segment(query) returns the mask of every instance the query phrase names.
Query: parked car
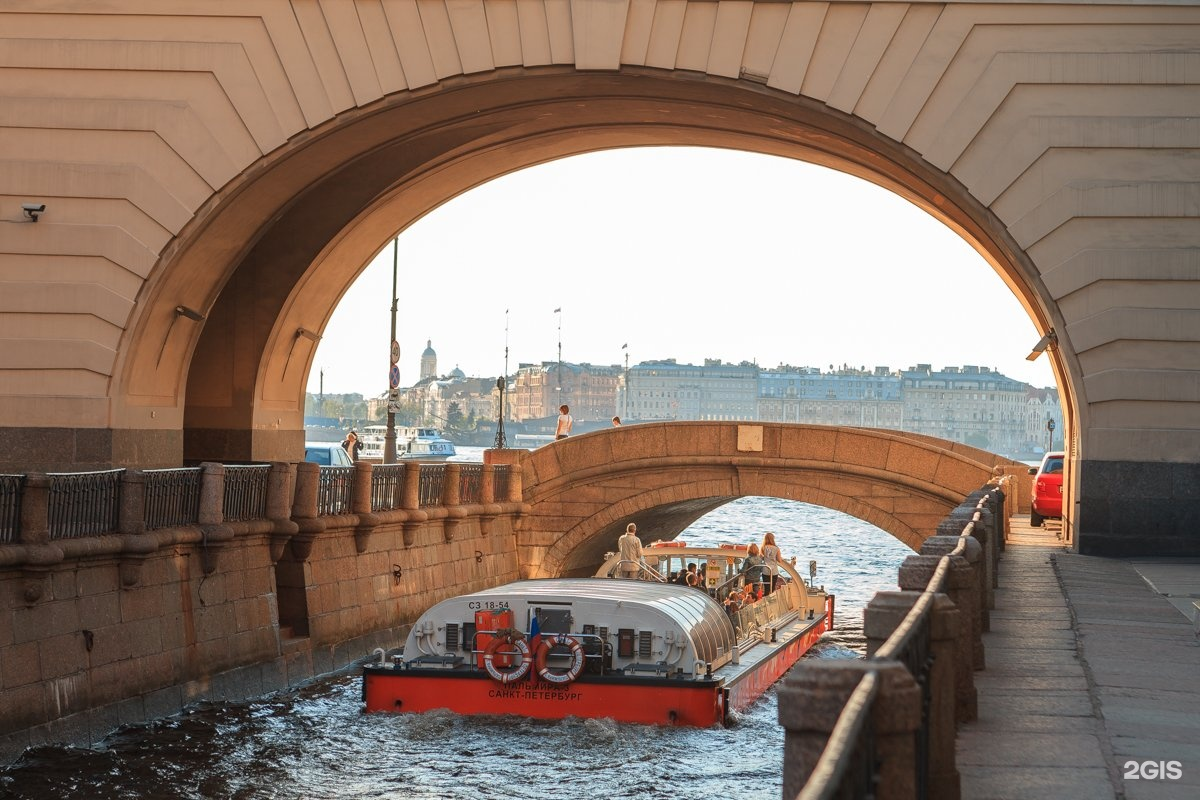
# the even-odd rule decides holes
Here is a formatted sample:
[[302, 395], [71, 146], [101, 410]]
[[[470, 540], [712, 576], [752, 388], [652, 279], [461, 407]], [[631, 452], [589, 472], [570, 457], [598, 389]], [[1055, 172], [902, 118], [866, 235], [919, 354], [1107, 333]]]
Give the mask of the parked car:
[[1062, 490], [1065, 452], [1048, 452], [1044, 456], [1040, 466], [1036, 468], [1030, 468], [1029, 473], [1034, 476], [1032, 490], [1030, 520], [1031, 526], [1040, 527], [1046, 518], [1062, 519]]
[[305, 461], [327, 466], [353, 466], [353, 462], [345, 450], [338, 442], [305, 442]]

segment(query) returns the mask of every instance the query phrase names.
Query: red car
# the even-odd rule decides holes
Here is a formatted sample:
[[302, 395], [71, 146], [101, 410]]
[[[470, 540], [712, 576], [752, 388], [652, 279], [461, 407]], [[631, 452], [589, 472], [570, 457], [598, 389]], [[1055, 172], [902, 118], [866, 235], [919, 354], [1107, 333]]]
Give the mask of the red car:
[[1039, 468], [1030, 468], [1030, 474], [1034, 475], [1031, 502], [1030, 524], [1035, 527], [1040, 527], [1046, 518], [1062, 519], [1062, 492], [1064, 461], [1065, 454], [1061, 452], [1050, 452], [1045, 455]]

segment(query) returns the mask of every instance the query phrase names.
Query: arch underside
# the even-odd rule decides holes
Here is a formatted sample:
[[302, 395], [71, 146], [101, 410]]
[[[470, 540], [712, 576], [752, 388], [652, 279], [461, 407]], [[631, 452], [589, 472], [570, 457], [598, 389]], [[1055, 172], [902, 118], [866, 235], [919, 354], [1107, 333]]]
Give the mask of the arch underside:
[[[201, 214], [151, 282], [142, 320], [160, 331], [132, 340], [116, 406], [144, 419], [144, 410], [167, 404], [185, 431], [185, 454], [188, 459], [295, 458], [300, 447], [304, 391], [316, 351], [315, 335], [324, 329], [339, 298], [385, 241], [439, 204], [493, 177], [552, 159], [605, 148], [640, 145], [691, 145], [733, 148], [802, 159], [863, 177], [906, 197], [955, 228], [989, 256], [1035, 317], [1040, 316], [1034, 290], [1004, 242], [1004, 231], [951, 180], [859, 120], [829, 111], [827, 107], [758, 86], [711, 77], [681, 81], [671, 73], [646, 69], [591, 75], [549, 67], [536, 70], [510, 70], [449, 80], [437, 89], [391, 97], [341, 116], [261, 161], [252, 185], [231, 188], [208, 213]], [[174, 309], [181, 304], [206, 310], [203, 326], [178, 321]], [[249, 242], [241, 252], [223, 251], [239, 235]]]
[[[966, 495], [957, 499], [919, 491], [898, 484], [850, 477], [832, 471], [746, 470], [734, 467], [698, 469], [693, 467], [657, 473], [665, 485], [634, 493], [579, 520], [553, 541], [518, 533], [518, 548], [527, 548], [536, 542], [547, 551], [540, 568], [530, 573], [535, 576], [582, 575], [591, 573], [601, 564], [628, 522], [636, 522], [643, 542], [673, 539], [697, 519], [736, 498], [758, 496], [808, 503], [834, 509], [875, 525], [916, 551], [925, 538], [935, 533], [937, 525]], [[543, 499], [544, 505], [561, 508], [578, 505], [570, 499], [582, 486]], [[747, 542], [761, 538], [762, 531], [730, 532], [738, 541]], [[606, 482], [588, 483], [586, 493], [602, 491]], [[628, 475], [612, 481], [628, 485]], [[533, 503], [533, 515], [538, 515], [538, 503]]]

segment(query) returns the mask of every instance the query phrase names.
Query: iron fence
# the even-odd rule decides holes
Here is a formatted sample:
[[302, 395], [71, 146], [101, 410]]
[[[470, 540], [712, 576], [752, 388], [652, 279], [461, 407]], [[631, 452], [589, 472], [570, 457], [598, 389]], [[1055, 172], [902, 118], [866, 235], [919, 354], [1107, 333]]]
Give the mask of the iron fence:
[[482, 487], [483, 464], [461, 464], [460, 471], [460, 503], [481, 503]]
[[371, 511], [380, 511], [397, 509], [402, 507], [402, 486], [405, 464], [375, 465], [372, 470]]
[[317, 512], [319, 516], [326, 516], [350, 513], [354, 479], [355, 467], [337, 466], [321, 466], [319, 472], [317, 500]]
[[146, 530], [196, 524], [199, 520], [201, 468], [188, 468], [145, 470], [144, 499], [144, 517]]
[[506, 464], [494, 465], [494, 498], [495, 502], [504, 502], [508, 501], [511, 482], [511, 477], [510, 466]]
[[445, 464], [423, 464], [419, 466], [420, 471], [419, 486], [419, 507], [430, 507], [440, 505], [442, 501], [446, 470]]
[[0, 543], [12, 543], [18, 540], [20, 532], [21, 501], [25, 475], [0, 475]]
[[49, 473], [48, 522], [50, 540], [65, 539], [114, 532], [118, 529], [120, 498], [120, 481], [123, 469], [81, 473]]
[[267, 495], [270, 465], [227, 465], [225, 469], [223, 501], [225, 521], [240, 521], [266, 518]]

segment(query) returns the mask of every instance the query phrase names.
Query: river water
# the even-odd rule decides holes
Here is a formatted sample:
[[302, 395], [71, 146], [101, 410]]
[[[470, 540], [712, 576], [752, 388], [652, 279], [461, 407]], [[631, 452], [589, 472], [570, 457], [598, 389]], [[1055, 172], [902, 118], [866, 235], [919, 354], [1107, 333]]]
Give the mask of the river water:
[[[196, 705], [171, 718], [121, 729], [93, 748], [47, 747], [33, 749], [0, 775], [0, 798], [179, 799], [209, 798], [335, 800], [354, 798], [502, 798], [516, 795], [568, 800], [575, 798], [779, 798], [781, 791], [783, 730], [778, 726], [775, 691], [768, 692], [727, 727], [692, 729], [620, 724], [607, 720], [534, 721], [516, 718], [457, 717], [448, 713], [364, 715], [361, 711], [359, 678], [351, 675], [323, 680], [297, 691], [246, 702]], [[803, 574], [810, 559], [818, 560], [818, 580], [837, 595], [836, 626], [806, 658], [854, 658], [863, 655], [862, 609], [874, 592], [895, 588], [898, 565], [911, 551], [874, 526], [821, 507], [770, 498], [742, 498], [704, 516], [678, 538], [694, 544], [759, 541], [764, 531], [773, 530], [785, 558], [796, 555]]]

